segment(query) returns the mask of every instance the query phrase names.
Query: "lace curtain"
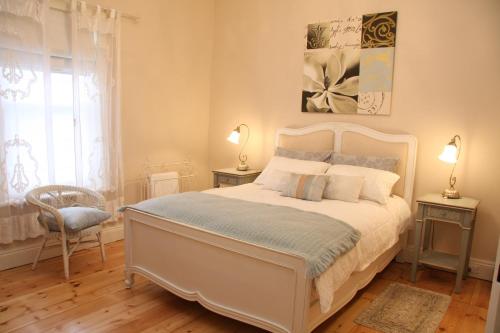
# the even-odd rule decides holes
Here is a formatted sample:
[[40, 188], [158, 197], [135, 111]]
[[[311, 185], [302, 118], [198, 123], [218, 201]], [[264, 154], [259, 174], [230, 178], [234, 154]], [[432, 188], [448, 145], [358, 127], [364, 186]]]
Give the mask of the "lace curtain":
[[117, 12], [89, 6], [83, 1], [72, 0], [69, 13], [49, 9], [48, 0], [0, 0], [0, 244], [42, 235], [43, 231], [36, 219], [36, 212], [24, 202], [24, 193], [35, 187], [48, 184], [69, 184], [95, 189], [104, 194], [107, 200], [107, 209], [114, 214], [123, 200], [123, 182], [121, 156], [120, 121], [120, 89], [119, 66], [120, 16]]

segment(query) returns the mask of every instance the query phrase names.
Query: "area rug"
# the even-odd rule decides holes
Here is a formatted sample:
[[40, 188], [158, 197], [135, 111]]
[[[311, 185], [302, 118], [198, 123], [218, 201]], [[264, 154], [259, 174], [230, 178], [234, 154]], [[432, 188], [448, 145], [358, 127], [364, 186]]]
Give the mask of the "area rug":
[[397, 283], [393, 283], [386, 288], [355, 320], [355, 323], [386, 333], [432, 333], [436, 331], [442, 318], [446, 311], [451, 300], [450, 296], [421, 289]]

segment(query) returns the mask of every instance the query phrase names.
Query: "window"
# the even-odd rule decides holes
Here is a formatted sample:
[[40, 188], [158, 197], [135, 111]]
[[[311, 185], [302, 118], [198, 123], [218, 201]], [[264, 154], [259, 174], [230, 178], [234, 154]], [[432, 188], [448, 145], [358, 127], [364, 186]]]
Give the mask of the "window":
[[[0, 211], [0, 243], [37, 236], [37, 232], [30, 232], [37, 228], [36, 216], [24, 209], [24, 194], [33, 187], [49, 184], [67, 184], [90, 188], [105, 193], [108, 207], [113, 213], [123, 200], [123, 186], [121, 165], [118, 68], [117, 61], [119, 56], [118, 41], [119, 18], [114, 11], [103, 11], [98, 8], [89, 9], [84, 2], [77, 1], [73, 12], [50, 10], [48, 1], [25, 0], [9, 2], [9, 6], [0, 6], [0, 206], [14, 209]], [[17, 236], [15, 232], [26, 230]]]

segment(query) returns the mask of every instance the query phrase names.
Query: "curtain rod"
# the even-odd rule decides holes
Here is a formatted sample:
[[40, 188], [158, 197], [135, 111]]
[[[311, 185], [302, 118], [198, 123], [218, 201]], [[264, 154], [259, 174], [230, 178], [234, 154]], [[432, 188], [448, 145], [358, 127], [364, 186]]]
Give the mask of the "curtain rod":
[[[72, 12], [68, 9], [70, 0], [50, 0], [49, 3], [50, 8], [56, 10], [68, 13]], [[137, 23], [138, 22], [140, 18], [137, 16], [125, 13], [120, 12], [122, 18], [128, 19], [133, 21]], [[87, 6], [94, 8], [98, 7], [97, 6], [97, 5], [86, 2]], [[104, 7], [101, 7], [101, 9], [107, 11], [111, 11], [112, 9]]]

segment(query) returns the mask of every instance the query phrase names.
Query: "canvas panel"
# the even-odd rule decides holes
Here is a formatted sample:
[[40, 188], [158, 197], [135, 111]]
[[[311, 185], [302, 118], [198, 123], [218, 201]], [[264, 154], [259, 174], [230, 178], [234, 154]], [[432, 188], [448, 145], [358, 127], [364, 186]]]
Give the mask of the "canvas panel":
[[396, 39], [397, 12], [387, 12], [332, 19], [332, 21], [309, 24], [306, 31], [304, 60], [303, 83], [301, 107], [302, 112], [319, 113], [390, 115], [391, 109], [391, 97], [394, 59], [394, 50]]

